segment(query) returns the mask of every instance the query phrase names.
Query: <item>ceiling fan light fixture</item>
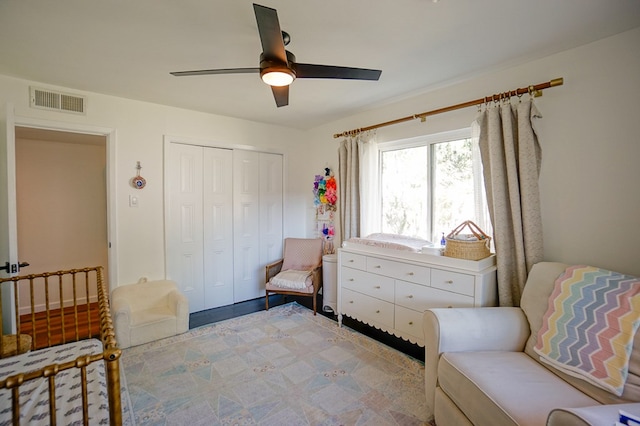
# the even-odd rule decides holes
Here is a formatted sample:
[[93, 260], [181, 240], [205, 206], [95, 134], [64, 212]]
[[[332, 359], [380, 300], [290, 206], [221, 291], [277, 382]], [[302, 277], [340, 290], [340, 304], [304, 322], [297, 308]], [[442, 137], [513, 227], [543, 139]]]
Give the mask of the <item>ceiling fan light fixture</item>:
[[281, 87], [290, 85], [295, 79], [295, 74], [289, 69], [285, 67], [270, 67], [265, 69], [261, 73], [261, 78], [263, 82], [271, 86]]

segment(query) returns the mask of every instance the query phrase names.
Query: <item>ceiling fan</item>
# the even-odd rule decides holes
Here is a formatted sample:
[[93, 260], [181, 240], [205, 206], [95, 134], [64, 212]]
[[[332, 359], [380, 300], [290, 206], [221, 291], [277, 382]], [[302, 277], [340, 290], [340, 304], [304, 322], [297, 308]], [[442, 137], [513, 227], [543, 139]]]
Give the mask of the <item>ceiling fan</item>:
[[265, 6], [253, 4], [263, 51], [260, 55], [259, 68], [243, 68], [217, 69], [171, 72], [175, 76], [184, 76], [247, 73], [259, 73], [263, 81], [271, 87], [277, 107], [288, 106], [289, 90], [289, 85], [297, 78], [347, 79], [360, 80], [378, 80], [381, 74], [380, 70], [324, 65], [297, 63], [294, 54], [284, 49], [291, 39], [288, 33], [281, 31], [276, 10]]

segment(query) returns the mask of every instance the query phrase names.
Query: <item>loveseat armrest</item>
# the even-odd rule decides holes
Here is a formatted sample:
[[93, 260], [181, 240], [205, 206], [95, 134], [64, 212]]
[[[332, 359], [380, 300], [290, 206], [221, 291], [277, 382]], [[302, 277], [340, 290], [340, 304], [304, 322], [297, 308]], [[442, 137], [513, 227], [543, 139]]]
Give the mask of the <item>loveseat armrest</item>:
[[438, 364], [440, 354], [447, 352], [488, 351], [522, 351], [530, 333], [529, 325], [526, 317], [520, 308], [512, 307], [486, 307], [482, 308], [439, 308], [426, 310], [424, 314], [425, 356], [425, 387], [427, 402], [433, 414]]
[[189, 304], [188, 299], [183, 293], [178, 290], [172, 290], [167, 296], [170, 305], [174, 311], [176, 316], [176, 333], [182, 333], [186, 332], [189, 328]]
[[627, 413], [640, 417], [640, 403], [627, 403], [625, 404], [610, 404], [573, 408], [557, 408], [551, 411], [547, 419], [547, 426], [587, 426], [614, 425], [618, 418], [619, 409]]
[[111, 304], [111, 310], [116, 336], [116, 340], [120, 346], [125, 348], [131, 346], [130, 341], [131, 310], [129, 302], [124, 297], [117, 297], [112, 299]]

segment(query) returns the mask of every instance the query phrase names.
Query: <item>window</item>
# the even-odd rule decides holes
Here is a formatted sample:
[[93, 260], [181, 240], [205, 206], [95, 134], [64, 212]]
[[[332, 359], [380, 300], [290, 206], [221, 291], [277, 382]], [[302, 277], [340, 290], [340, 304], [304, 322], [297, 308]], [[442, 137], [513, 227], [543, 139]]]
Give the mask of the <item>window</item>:
[[482, 179], [480, 156], [476, 141], [471, 139], [471, 128], [462, 130], [407, 140], [379, 144], [380, 196], [380, 214], [381, 232], [421, 237], [439, 244], [441, 238], [465, 220], [472, 220], [490, 235], [489, 222]]

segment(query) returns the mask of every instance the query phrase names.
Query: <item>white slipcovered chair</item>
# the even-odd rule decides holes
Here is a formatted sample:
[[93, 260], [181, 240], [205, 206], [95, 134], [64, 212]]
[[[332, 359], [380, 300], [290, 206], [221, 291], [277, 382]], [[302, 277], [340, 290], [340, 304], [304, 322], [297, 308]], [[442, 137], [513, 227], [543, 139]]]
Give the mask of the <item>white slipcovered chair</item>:
[[189, 312], [188, 299], [180, 292], [176, 283], [168, 280], [148, 281], [143, 278], [137, 283], [118, 287], [113, 290], [111, 297], [111, 305], [117, 342], [120, 349], [134, 346], [186, 332], [189, 327]]
[[315, 316], [317, 309], [317, 294], [322, 285], [322, 271], [323, 239], [317, 238], [312, 239], [298, 238], [286, 238], [284, 242], [284, 258], [266, 266], [266, 293], [265, 308], [269, 310], [269, 293], [288, 295], [307, 296], [313, 298], [313, 311]]

